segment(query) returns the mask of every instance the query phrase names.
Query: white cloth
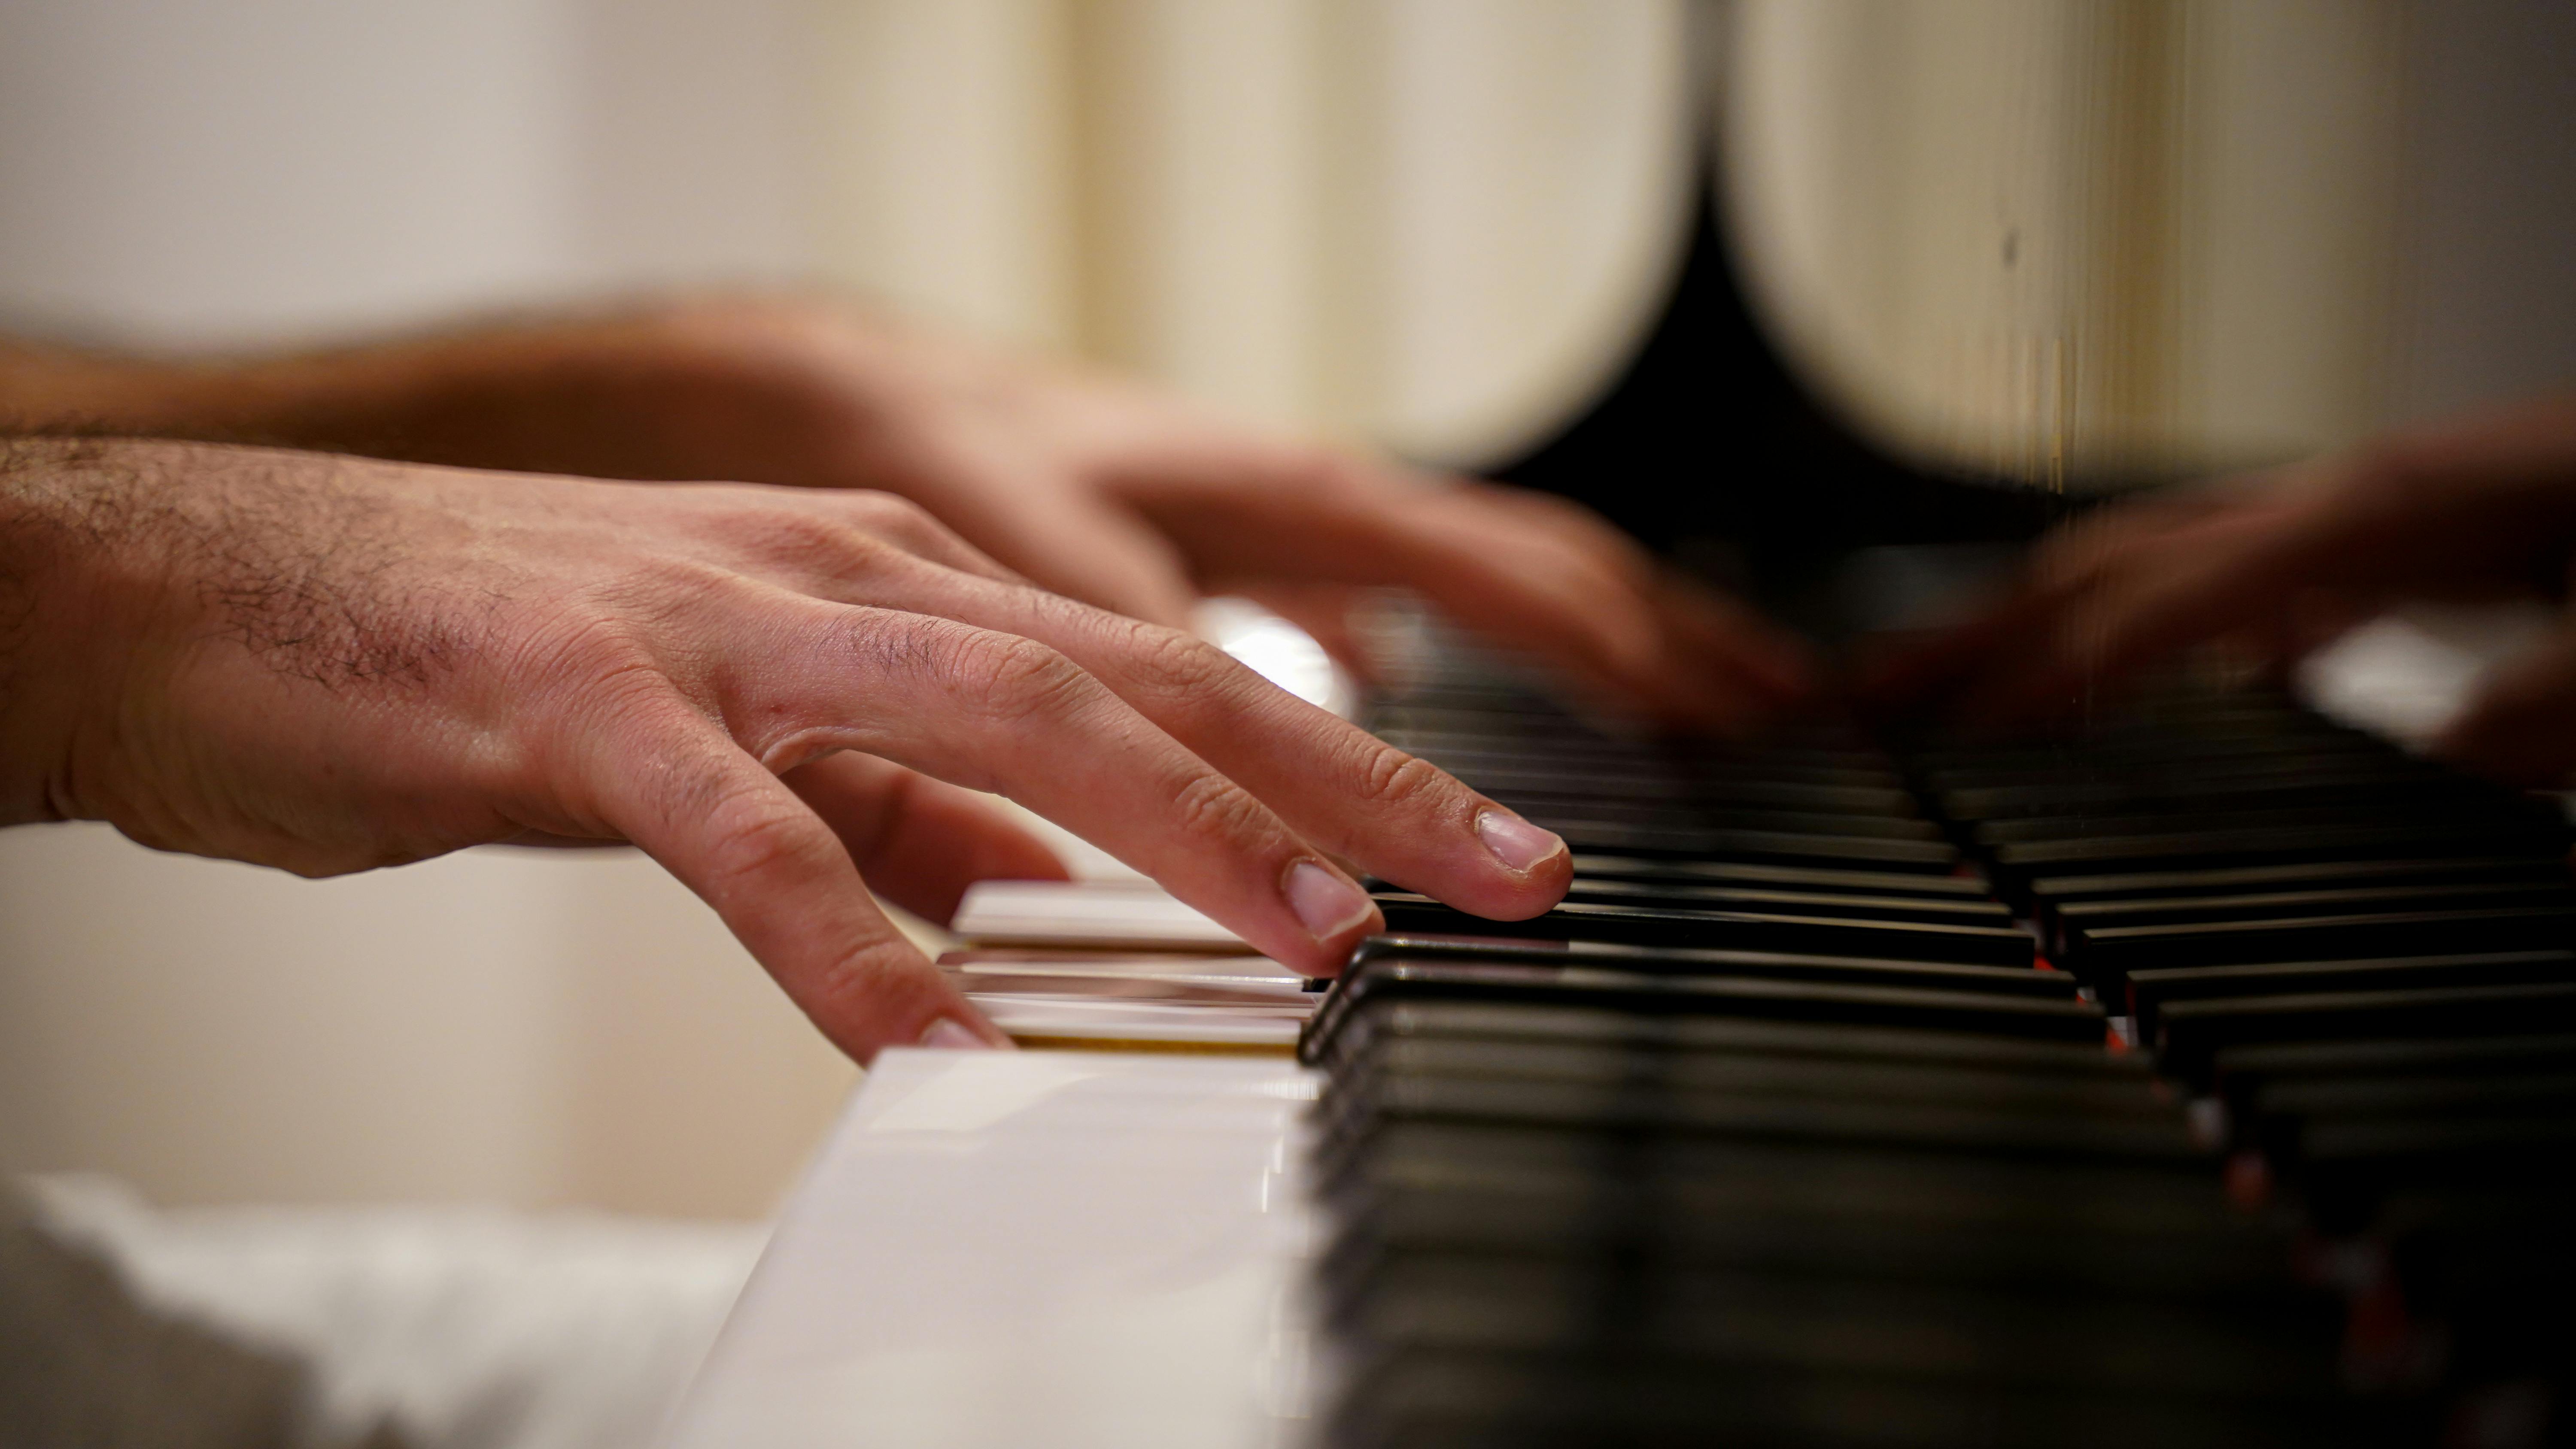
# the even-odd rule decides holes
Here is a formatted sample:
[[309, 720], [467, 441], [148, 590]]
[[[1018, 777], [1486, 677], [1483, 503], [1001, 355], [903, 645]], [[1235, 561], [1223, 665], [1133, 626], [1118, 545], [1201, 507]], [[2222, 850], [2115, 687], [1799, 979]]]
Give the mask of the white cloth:
[[148, 1305], [305, 1361], [312, 1372], [305, 1441], [315, 1449], [347, 1443], [389, 1416], [412, 1449], [632, 1449], [652, 1442], [700, 1363], [768, 1235], [767, 1225], [660, 1222], [576, 1213], [535, 1215], [469, 1208], [242, 1207], [155, 1209], [117, 1182], [58, 1175], [28, 1181], [44, 1229], [110, 1259]]

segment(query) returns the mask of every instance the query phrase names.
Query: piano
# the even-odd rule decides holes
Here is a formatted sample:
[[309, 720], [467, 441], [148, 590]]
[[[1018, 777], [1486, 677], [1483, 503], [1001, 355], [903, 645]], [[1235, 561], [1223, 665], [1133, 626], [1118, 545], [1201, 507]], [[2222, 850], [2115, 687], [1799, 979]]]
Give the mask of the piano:
[[[1095, 944], [1178, 951], [1105, 1009], [1076, 982], [1118, 974], [1037, 932], [951, 963], [1039, 1051], [887, 1053], [799, 1191], [669, 1440], [676, 1449], [768, 1449], [831, 1443], [1484, 1449], [1488, 1446], [2542, 1445], [2575, 1437], [2576, 901], [2560, 805], [2455, 776], [2268, 688], [2173, 680], [2045, 739], [2006, 744], [1887, 738], [1831, 720], [1748, 752], [1638, 738], [1570, 709], [1505, 659], [1444, 647], [1368, 708], [1366, 724], [1568, 838], [1577, 878], [1563, 906], [1532, 922], [1489, 923], [1377, 882], [1388, 925], [1326, 990], [1296, 982], [1156, 906]], [[1578, 495], [1831, 639], [1856, 619], [1834, 582], [1857, 549], [2023, 541], [2071, 504], [1906, 468], [1834, 426], [1764, 346], [1705, 224], [1662, 323], [1587, 416], [1503, 475]], [[1723, 426], [1731, 466], [1800, 479], [1794, 489], [1726, 489], [1705, 439]], [[1795, 548], [1733, 551], [1743, 537], [1791, 537]]]

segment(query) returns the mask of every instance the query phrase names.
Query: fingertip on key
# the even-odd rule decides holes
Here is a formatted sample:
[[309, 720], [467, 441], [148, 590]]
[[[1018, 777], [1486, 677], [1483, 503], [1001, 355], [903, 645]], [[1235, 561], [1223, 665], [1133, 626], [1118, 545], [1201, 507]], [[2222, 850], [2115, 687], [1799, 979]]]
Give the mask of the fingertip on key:
[[1281, 891], [1297, 919], [1318, 942], [1329, 945], [1346, 936], [1376, 915], [1376, 905], [1355, 882], [1320, 862], [1311, 859], [1297, 861], [1288, 871]]
[[1508, 811], [1493, 809], [1478, 813], [1474, 829], [1487, 850], [1508, 869], [1519, 875], [1530, 875], [1552, 858], [1567, 853], [1567, 847], [1560, 837]]
[[918, 1045], [925, 1048], [947, 1050], [1012, 1050], [1016, 1044], [998, 1034], [989, 1038], [952, 1018], [941, 1017], [930, 1024], [919, 1037]]

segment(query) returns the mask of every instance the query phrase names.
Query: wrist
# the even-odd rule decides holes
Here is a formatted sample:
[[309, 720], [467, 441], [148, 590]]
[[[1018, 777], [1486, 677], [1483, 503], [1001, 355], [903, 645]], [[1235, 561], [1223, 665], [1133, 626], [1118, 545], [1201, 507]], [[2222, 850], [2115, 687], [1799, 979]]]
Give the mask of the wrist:
[[[165, 465], [172, 445], [55, 438], [0, 439], [0, 825], [96, 816], [97, 773], [110, 763], [83, 747], [83, 720], [112, 717], [140, 664], [137, 623], [157, 609], [155, 572], [141, 555], [150, 526], [150, 476]], [[85, 732], [92, 741], [115, 738], [112, 730]]]

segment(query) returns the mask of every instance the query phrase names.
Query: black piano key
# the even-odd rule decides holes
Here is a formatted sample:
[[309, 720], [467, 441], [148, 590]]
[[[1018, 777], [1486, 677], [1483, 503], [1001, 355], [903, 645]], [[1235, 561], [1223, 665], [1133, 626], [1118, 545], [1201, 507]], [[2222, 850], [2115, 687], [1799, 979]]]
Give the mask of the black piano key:
[[2151, 1039], [2159, 1011], [2167, 1002], [2240, 996], [2279, 996], [2307, 992], [2321, 993], [2564, 982], [2576, 982], [2576, 951], [2554, 949], [2316, 962], [2309, 961], [2132, 971], [2126, 976], [2128, 1006], [2142, 1038]]
[[2536, 855], [2307, 862], [2213, 870], [2186, 870], [2044, 877], [2031, 881], [2032, 896], [2045, 908], [2078, 902], [2165, 897], [2193, 897], [2308, 889], [2354, 889], [2454, 883], [2576, 885], [2563, 853]]
[[2070, 902], [2053, 908], [2048, 915], [2059, 927], [2091, 929], [2147, 925], [2201, 923], [2394, 911], [2488, 909], [2576, 903], [2576, 889], [2563, 882], [2454, 883], [2435, 885], [2385, 885], [2323, 889]]
[[1646, 907], [1575, 901], [1557, 906], [1541, 916], [1517, 921], [1496, 921], [1471, 915], [1413, 893], [1380, 892], [1373, 894], [1390, 932], [1609, 942], [1657, 947], [1756, 950], [2003, 966], [2029, 966], [2035, 957], [2031, 938], [2016, 927], [1771, 913]]
[[1468, 781], [1501, 804], [1542, 825], [1556, 829], [1554, 822], [1602, 821], [1677, 829], [1694, 828], [1878, 840], [1936, 842], [1947, 839], [1938, 824], [1908, 816], [1886, 816], [1805, 811], [1764, 806], [1710, 805], [1681, 796], [1648, 801], [1605, 797], [1597, 792], [1570, 790], [1555, 794], [1492, 788], [1477, 781]]
[[1747, 888], [1799, 890], [1820, 893], [1916, 896], [1975, 901], [1990, 899], [1983, 882], [1971, 876], [1838, 869], [1575, 853], [1570, 859], [1576, 881], [1588, 880], [1743, 886]]
[[1634, 1089], [1629, 1084], [1381, 1074], [1354, 1086], [1332, 1112], [1324, 1162], [1329, 1174], [1336, 1158], [1364, 1148], [1370, 1135], [1395, 1122], [1422, 1122], [1629, 1136], [1644, 1133], [1853, 1144], [1878, 1148], [1995, 1155], [2051, 1163], [2136, 1160], [2206, 1170], [2210, 1152], [2193, 1141], [2178, 1117], [2084, 1111], [2076, 1108], [2001, 1110], [1994, 1104], [1926, 1098], [1871, 1099], [1820, 1092]]
[[2565, 1063], [2576, 1063], [2576, 1032], [2441, 1038], [2359, 1039], [2230, 1047], [2217, 1051], [2213, 1062], [2218, 1087], [2241, 1115], [2261, 1112], [2261, 1094], [2275, 1085], [2300, 1085], [2358, 1078], [2385, 1080], [2402, 1076], [2452, 1078], [2551, 1070]]
[[2107, 993], [2118, 993], [2126, 976], [2134, 970], [2459, 953], [2562, 949], [2576, 942], [2576, 907], [2550, 906], [2468, 911], [2421, 911], [2071, 930], [2055, 962]]
[[1355, 951], [1349, 970], [1383, 959], [1499, 962], [1544, 967], [1584, 966], [1667, 975], [1765, 976], [1780, 979], [1909, 986], [2056, 1000], [2074, 1000], [2079, 986], [2069, 975], [2024, 967], [1750, 949], [1650, 947], [1625, 943], [1550, 939], [1524, 940], [1434, 933], [1394, 933], [1369, 938]]
[[2086, 1002], [1949, 990], [1800, 981], [1750, 976], [1676, 975], [1581, 966], [1558, 967], [1496, 961], [1453, 961], [1391, 954], [1363, 961], [1346, 974], [1306, 1027], [1300, 1054], [1312, 1062], [1329, 1053], [1333, 1036], [1356, 1014], [1383, 1004], [1433, 1000], [1511, 1002], [1672, 1015], [1716, 1015], [1871, 1026], [1904, 1026], [2062, 1041], [2100, 1041], [2106, 1028], [2098, 1009]]
[[1473, 760], [1453, 756], [1442, 766], [1475, 788], [1499, 799], [1515, 795], [1548, 798], [1571, 796], [1618, 800], [1674, 801], [1700, 809], [1765, 808], [1828, 815], [1903, 819], [1917, 814], [1912, 796], [1898, 784], [1827, 784], [1805, 779], [1778, 779], [1759, 776], [1708, 777], [1679, 766], [1668, 769], [1553, 769], [1500, 756]]
[[2457, 1077], [2408, 1074], [2275, 1084], [2255, 1094], [2248, 1122], [2251, 1137], [2276, 1163], [2295, 1164], [2308, 1132], [2321, 1128], [2409, 1119], [2446, 1121], [2464, 1127], [2504, 1118], [2576, 1119], [2576, 1060], [2566, 1060], [2557, 1071], [2477, 1074]]
[[[1793, 1360], [1721, 1366], [1642, 1354], [1563, 1356], [1400, 1349], [1362, 1359], [1327, 1428], [1333, 1442], [1351, 1449], [1536, 1449], [1540, 1446], [1615, 1445], [1625, 1449], [1694, 1449], [1713, 1444], [1800, 1446], [1804, 1449], [2038, 1449], [2042, 1446], [2308, 1446], [2323, 1442], [2351, 1446], [2430, 1442], [2421, 1407], [2386, 1408], [2316, 1390], [2307, 1398], [2283, 1390], [2254, 1403], [2145, 1389], [2115, 1394], [2091, 1385], [1951, 1383], [1935, 1373], [1838, 1374]], [[2322, 1368], [2300, 1374], [2311, 1383], [2331, 1383]]]
[[1564, 897], [1566, 901], [1665, 908], [1736, 911], [1807, 916], [1844, 917], [2013, 928], [2013, 919], [2007, 910], [1993, 901], [1854, 894], [1836, 894], [1746, 887], [1589, 879], [1577, 876]]
[[2215, 1052], [2233, 1046], [2328, 1040], [2554, 1033], [2576, 1028], [2576, 984], [2550, 984], [2311, 994], [2173, 1001], [2160, 1008], [2155, 1043], [2158, 1059], [2167, 1071], [2198, 1086], [2212, 1081]]
[[1962, 864], [1957, 848], [1945, 841], [1881, 839], [1736, 829], [1633, 825], [1611, 820], [1565, 818], [1546, 823], [1579, 854], [1673, 856], [1704, 860], [1758, 863], [1872, 871], [1947, 875]]
[[2231, 867], [2413, 856], [2476, 856], [2565, 854], [2568, 840], [2564, 826], [2532, 821], [2503, 828], [2440, 822], [2258, 830], [2215, 839], [2198, 833], [2011, 843], [1993, 847], [1989, 855], [1996, 879], [2018, 898], [2027, 898], [2032, 880], [2053, 875], [2095, 875], [2156, 870], [2211, 870]]
[[1464, 1078], [1564, 1084], [1637, 1092], [1711, 1092], [1755, 1096], [1900, 1101], [1977, 1107], [1998, 1112], [2052, 1111], [2140, 1119], [2170, 1131], [2178, 1125], [2170, 1102], [2132, 1075], [2034, 1072], [2019, 1064], [1964, 1063], [1934, 1060], [1869, 1060], [1791, 1052], [1677, 1050], [1584, 1043], [1398, 1037], [1381, 1039], [1362, 1061], [1336, 1076], [1336, 1087], [1362, 1097], [1390, 1079]]
[[2092, 1035], [2072, 1042], [1911, 1027], [1890, 1027], [1700, 1015], [1625, 1013], [1612, 1009], [1493, 1001], [1414, 1000], [1323, 1024], [1318, 1050], [1306, 1059], [1338, 1072], [1344, 1064], [1404, 1042], [1522, 1043], [1646, 1052], [1742, 1054], [1836, 1062], [1960, 1065], [2035, 1076], [2117, 1081], [2144, 1086], [2152, 1081], [2152, 1065], [2143, 1053], [2108, 1053]]
[[2395, 811], [2383, 803], [2363, 797], [2329, 804], [2257, 808], [2199, 808], [2115, 816], [2045, 815], [1976, 823], [1969, 832], [1972, 839], [1991, 848], [2009, 844], [2197, 834], [2215, 842], [2267, 831], [2370, 826], [2392, 823], [2469, 829], [2529, 827], [2534, 819], [2526, 810], [2507, 811], [2481, 805]]

